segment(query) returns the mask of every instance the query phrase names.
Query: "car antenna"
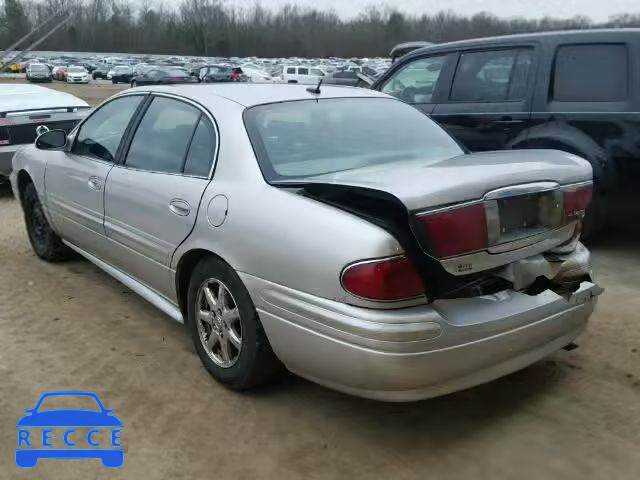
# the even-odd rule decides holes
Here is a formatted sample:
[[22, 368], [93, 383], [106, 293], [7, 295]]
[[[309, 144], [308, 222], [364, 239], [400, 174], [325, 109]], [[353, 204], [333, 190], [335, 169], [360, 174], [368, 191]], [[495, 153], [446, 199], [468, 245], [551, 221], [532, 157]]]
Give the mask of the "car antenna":
[[323, 80], [321, 77], [316, 87], [309, 87], [305, 90], [307, 90], [307, 92], [314, 94], [321, 94], [321, 92], [320, 88], [322, 84]]

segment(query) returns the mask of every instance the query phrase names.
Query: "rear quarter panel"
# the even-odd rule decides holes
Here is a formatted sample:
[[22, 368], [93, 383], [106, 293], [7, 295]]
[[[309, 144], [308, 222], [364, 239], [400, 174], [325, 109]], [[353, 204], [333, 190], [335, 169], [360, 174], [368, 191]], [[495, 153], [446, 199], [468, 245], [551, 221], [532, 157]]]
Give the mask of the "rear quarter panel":
[[[346, 265], [358, 260], [396, 255], [402, 251], [396, 240], [386, 231], [358, 217], [312, 199], [301, 196], [291, 190], [285, 190], [268, 185], [262, 176], [241, 117], [242, 107], [226, 104], [210, 106], [218, 125], [221, 139], [219, 155], [212, 182], [208, 186], [201, 201], [194, 230], [184, 243], [174, 253], [171, 265], [174, 275], [182, 257], [191, 250], [202, 249], [215, 253], [237, 271], [321, 297], [365, 305], [371, 303], [349, 297], [341, 287], [340, 274]], [[226, 199], [226, 214], [210, 205], [219, 205], [220, 195]], [[221, 214], [225, 221], [217, 227], [211, 218]], [[220, 115], [222, 107], [230, 110]]]

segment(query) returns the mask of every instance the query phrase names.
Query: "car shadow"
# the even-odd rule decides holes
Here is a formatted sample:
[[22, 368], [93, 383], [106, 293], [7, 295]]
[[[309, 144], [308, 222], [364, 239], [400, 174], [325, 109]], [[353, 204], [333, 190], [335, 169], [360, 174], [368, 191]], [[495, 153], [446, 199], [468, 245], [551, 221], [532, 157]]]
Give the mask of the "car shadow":
[[270, 403], [288, 404], [293, 408], [303, 404], [317, 416], [339, 422], [351, 432], [362, 435], [364, 441], [390, 445], [403, 445], [410, 437], [414, 441], [419, 438], [419, 448], [443, 448], [450, 444], [488, 429], [551, 394], [557, 384], [562, 384], [575, 366], [561, 359], [567, 352], [562, 352], [518, 372], [479, 386], [444, 396], [410, 403], [387, 403], [355, 397], [325, 388], [289, 373], [279, 382], [242, 395], [258, 403]]

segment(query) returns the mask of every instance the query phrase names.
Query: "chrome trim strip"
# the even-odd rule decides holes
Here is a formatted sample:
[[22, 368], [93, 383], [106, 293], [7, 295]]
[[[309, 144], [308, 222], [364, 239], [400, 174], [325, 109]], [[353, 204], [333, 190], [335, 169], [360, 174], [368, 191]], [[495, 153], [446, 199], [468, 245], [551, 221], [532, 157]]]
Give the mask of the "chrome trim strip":
[[537, 182], [533, 183], [521, 184], [499, 188], [488, 192], [484, 195], [483, 200], [489, 200], [500, 199], [548, 191], [554, 190], [560, 187], [560, 184], [556, 182]]
[[184, 324], [184, 319], [179, 308], [167, 299], [128, 275], [91, 254], [63, 239], [63, 243], [93, 263], [108, 274], [132, 290], [160, 310], [178, 322]]

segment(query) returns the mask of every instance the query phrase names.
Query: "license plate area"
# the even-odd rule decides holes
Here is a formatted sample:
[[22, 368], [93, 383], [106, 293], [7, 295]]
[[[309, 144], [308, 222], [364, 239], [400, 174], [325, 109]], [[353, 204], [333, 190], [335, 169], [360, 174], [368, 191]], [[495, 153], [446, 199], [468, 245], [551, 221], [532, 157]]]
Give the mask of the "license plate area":
[[489, 226], [490, 246], [496, 246], [508, 244], [532, 237], [538, 237], [563, 225], [562, 194], [557, 190], [549, 190], [505, 197], [492, 200], [486, 203], [487, 216], [490, 220]]

